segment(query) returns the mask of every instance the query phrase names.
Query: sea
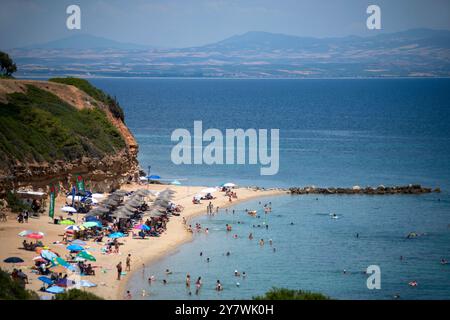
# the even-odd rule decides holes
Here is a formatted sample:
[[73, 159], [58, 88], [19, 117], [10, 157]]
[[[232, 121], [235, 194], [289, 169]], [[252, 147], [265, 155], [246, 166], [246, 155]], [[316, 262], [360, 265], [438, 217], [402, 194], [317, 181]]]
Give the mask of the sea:
[[[441, 189], [440, 193], [386, 196], [340, 195], [279, 196], [249, 201], [221, 210], [218, 215], [197, 217], [192, 223], [199, 223], [210, 232], [194, 233], [193, 241], [182, 245], [162, 259], [133, 274], [127, 282], [134, 299], [248, 299], [263, 294], [274, 286], [319, 292], [335, 299], [450, 299], [450, 264], [442, 264], [440, 259], [450, 259], [450, 79], [182, 79], [96, 78], [89, 81], [118, 99], [126, 115], [125, 121], [139, 143], [139, 159], [142, 169], [167, 181], [177, 180], [183, 185], [217, 186], [229, 181], [241, 186], [280, 187], [284, 188], [297, 186], [338, 187], [420, 184], [424, 186]], [[170, 153], [177, 142], [171, 141], [172, 131], [183, 128], [193, 133], [194, 121], [202, 121], [203, 129], [214, 128], [223, 132], [227, 129], [279, 129], [279, 172], [275, 175], [260, 175], [260, 164], [223, 165], [191, 164], [173, 164]], [[366, 271], [369, 266], [379, 267], [379, 288], [369, 289]], [[193, 283], [201, 275], [204, 284], [199, 292], [185, 286], [186, 274], [190, 274]], [[265, 214], [261, 208], [270, 201], [273, 212]], [[224, 290], [219, 292], [214, 290], [217, 279], [223, 284]], [[257, 217], [248, 216], [246, 209], [259, 211]], [[232, 233], [225, 230], [225, 224], [233, 225]], [[157, 279], [150, 285], [146, 280], [153, 275]], [[407, 239], [409, 232], [417, 233], [417, 237]], [[266, 242], [263, 246], [257, 244], [261, 238]], [[170, 269], [173, 273], [166, 276], [165, 269]], [[417, 286], [409, 286], [411, 281], [417, 281]], [[242, 275], [234, 276], [235, 269]], [[251, 232], [254, 240], [247, 238]]]

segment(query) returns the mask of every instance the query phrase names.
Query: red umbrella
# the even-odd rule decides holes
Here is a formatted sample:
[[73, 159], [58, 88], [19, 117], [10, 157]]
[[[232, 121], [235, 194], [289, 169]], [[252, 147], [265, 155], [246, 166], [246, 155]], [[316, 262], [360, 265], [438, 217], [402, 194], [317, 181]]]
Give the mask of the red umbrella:
[[32, 239], [42, 239], [43, 237], [43, 235], [38, 233], [31, 233], [29, 234], [25, 237]]

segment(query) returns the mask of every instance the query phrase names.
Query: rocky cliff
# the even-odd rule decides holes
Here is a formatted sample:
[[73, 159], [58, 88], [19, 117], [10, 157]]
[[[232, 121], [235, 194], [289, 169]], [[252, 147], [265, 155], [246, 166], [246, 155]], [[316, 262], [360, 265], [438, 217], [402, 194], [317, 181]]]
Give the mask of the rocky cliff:
[[58, 183], [62, 189], [68, 189], [74, 184], [76, 175], [81, 174], [89, 187], [97, 191], [109, 191], [124, 183], [138, 178], [138, 164], [137, 160], [138, 146], [133, 136], [123, 121], [123, 112], [116, 101], [84, 80], [69, 78], [50, 81], [20, 80], [8, 79], [0, 80], [0, 194], [9, 189], [29, 188], [46, 191], [50, 183]]

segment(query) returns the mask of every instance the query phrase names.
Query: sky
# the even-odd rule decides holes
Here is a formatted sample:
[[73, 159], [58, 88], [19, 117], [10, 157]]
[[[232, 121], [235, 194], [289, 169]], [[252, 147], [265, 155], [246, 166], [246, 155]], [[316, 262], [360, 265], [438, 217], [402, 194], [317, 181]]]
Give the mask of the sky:
[[[378, 32], [393, 32], [416, 28], [450, 29], [450, 0], [258, 0], [33, 0], [1, 0], [0, 19], [0, 45], [4, 48], [13, 48], [46, 42], [66, 37], [81, 32], [124, 42], [163, 47], [185, 47], [202, 45], [219, 41], [231, 36], [249, 31], [263, 31], [301, 36], [326, 37], [337, 37], [351, 35], [369, 35]], [[79, 5], [81, 9], [81, 30], [67, 30], [66, 25], [66, 7], [73, 4]], [[367, 29], [366, 24], [367, 15], [366, 10], [369, 4], [377, 4], [381, 9], [381, 31]]]

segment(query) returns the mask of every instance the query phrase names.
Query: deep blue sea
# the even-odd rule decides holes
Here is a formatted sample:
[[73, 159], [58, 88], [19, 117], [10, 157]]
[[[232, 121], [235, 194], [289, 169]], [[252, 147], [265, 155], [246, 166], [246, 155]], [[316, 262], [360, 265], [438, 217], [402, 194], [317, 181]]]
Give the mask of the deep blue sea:
[[[250, 298], [274, 286], [318, 291], [337, 299], [390, 299], [397, 294], [403, 299], [450, 299], [450, 265], [440, 265], [441, 258], [450, 259], [450, 79], [267, 80], [153, 79], [92, 79], [92, 83], [118, 98], [126, 114], [126, 122], [140, 144], [139, 160], [144, 169], [151, 165], [151, 173], [169, 179], [176, 178], [187, 184], [214, 186], [230, 181], [243, 185], [256, 185], [268, 187], [314, 186], [393, 185], [416, 183], [442, 189], [442, 193], [416, 196], [284, 196], [261, 200], [273, 202], [273, 213], [261, 218], [252, 218], [243, 212], [245, 208], [261, 210], [260, 200], [240, 204], [214, 217], [202, 217], [195, 220], [211, 230], [209, 234], [196, 234], [192, 243], [185, 244], [169, 256], [134, 275], [129, 285], [136, 299], [144, 288], [153, 299], [219, 299]], [[169, 138], [176, 127], [192, 130], [194, 120], [202, 120], [204, 128], [232, 129], [237, 128], [280, 129], [280, 170], [276, 176], [260, 176], [259, 165], [173, 165], [170, 156], [174, 143]], [[381, 290], [367, 290], [364, 269], [373, 264], [381, 267]], [[194, 279], [202, 275], [204, 285], [199, 295], [190, 295], [183, 284], [187, 272]], [[232, 223], [238, 240], [225, 232], [225, 223]], [[213, 285], [219, 279], [224, 285], [225, 290], [217, 294]], [[424, 234], [416, 239], [406, 239], [406, 235], [412, 231]], [[158, 281], [150, 287], [144, 280], [154, 274]], [[234, 269], [247, 274], [245, 279], [234, 277]], [[169, 267], [174, 273], [166, 278], [163, 271]], [[256, 243], [260, 237], [267, 241], [262, 248]], [[418, 282], [418, 287], [407, 286], [412, 279]], [[331, 219], [329, 213], [336, 213], [340, 219]], [[247, 239], [251, 231], [256, 239]], [[268, 239], [273, 239], [273, 247], [268, 244]], [[268, 224], [269, 229], [258, 226]], [[160, 283], [165, 277], [167, 285]]]

